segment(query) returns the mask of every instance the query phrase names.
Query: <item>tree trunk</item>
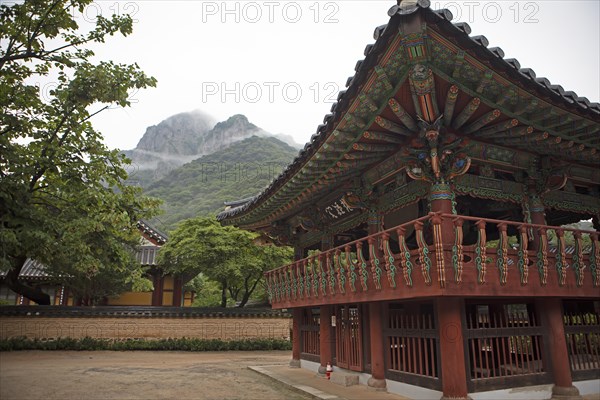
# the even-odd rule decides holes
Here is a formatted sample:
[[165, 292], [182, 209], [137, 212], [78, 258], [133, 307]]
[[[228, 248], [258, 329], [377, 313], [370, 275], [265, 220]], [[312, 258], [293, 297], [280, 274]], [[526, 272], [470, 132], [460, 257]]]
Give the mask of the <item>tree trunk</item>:
[[223, 308], [226, 308], [227, 304], [227, 282], [223, 280], [222, 285], [221, 303], [221, 307]]
[[229, 290], [230, 297], [237, 302], [240, 290], [240, 288], [237, 288], [229, 286], [228, 290]]
[[6, 284], [11, 290], [19, 294], [40, 305], [50, 305], [50, 296], [42, 291], [40, 287], [31, 287], [19, 281], [18, 277], [27, 259], [26, 257], [19, 257], [14, 259], [13, 266], [8, 272], [6, 276]]
[[240, 308], [245, 306], [256, 287], [258, 283], [261, 279], [260, 277], [256, 280], [250, 289], [248, 287], [248, 283], [249, 277], [245, 279], [244, 286], [245, 291], [241, 301], [238, 306]]

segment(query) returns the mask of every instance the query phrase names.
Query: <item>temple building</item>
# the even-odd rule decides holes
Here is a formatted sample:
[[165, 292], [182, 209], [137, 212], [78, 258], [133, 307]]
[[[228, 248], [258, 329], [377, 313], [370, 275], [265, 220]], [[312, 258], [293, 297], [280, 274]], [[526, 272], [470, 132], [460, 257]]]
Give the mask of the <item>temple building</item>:
[[[153, 291], [143, 292], [125, 292], [118, 295], [105, 298], [102, 305], [129, 306], [191, 306], [194, 296], [193, 292], [184, 290], [184, 286], [191, 277], [177, 276], [165, 273], [157, 264], [158, 252], [168, 239], [167, 235], [152, 226], [147, 221], [141, 220], [137, 222], [137, 227], [140, 232], [140, 245], [136, 254], [137, 261], [146, 269], [148, 279], [152, 280], [153, 286]], [[31, 286], [39, 286], [43, 292], [49, 295], [51, 305], [75, 306], [88, 305], [84, 299], [73, 296], [73, 292], [69, 288], [68, 281], [62, 282], [48, 275], [45, 270], [45, 266], [36, 260], [27, 259], [19, 275], [19, 280], [27, 283]], [[0, 270], [0, 304], [13, 305], [35, 305], [28, 299], [12, 291], [5, 282], [6, 273]]]
[[[501, 48], [489, 48], [484, 36], [470, 36], [470, 27], [464, 23], [453, 24], [449, 10], [431, 10], [427, 0], [411, 0], [390, 8], [388, 23], [375, 29], [375, 43], [366, 46], [364, 59], [356, 63], [355, 73], [314, 135], [295, 160], [260, 195], [232, 204], [218, 216], [221, 223], [264, 233], [278, 243], [295, 247], [295, 262], [265, 273], [268, 292], [273, 308], [293, 311], [293, 346], [291, 366], [323, 370], [330, 363], [337, 374], [357, 372], [361, 382], [417, 399], [535, 398], [578, 399], [584, 394], [600, 391], [600, 131], [600, 105], [539, 77], [514, 59], [505, 59]], [[510, 389], [535, 386], [540, 392]]]

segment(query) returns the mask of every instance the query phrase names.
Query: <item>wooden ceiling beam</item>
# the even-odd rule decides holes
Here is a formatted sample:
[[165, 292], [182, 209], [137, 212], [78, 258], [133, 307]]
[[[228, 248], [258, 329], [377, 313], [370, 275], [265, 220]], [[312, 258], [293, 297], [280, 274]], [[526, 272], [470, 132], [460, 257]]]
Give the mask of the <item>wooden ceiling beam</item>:
[[526, 117], [528, 121], [533, 122], [531, 123], [539, 124], [545, 119], [556, 114], [556, 112], [552, 107], [548, 107], [548, 108], [543, 109], [540, 111], [534, 112], [532, 113]]
[[475, 112], [479, 107], [482, 101], [476, 97], [469, 102], [459, 114], [455, 120], [453, 121], [452, 126], [454, 129], [458, 129], [463, 126], [466, 122]]
[[385, 129], [392, 132], [405, 136], [412, 136], [413, 132], [399, 125], [380, 116], [377, 116], [375, 119], [376, 124]]
[[361, 102], [366, 105], [370, 112], [376, 112], [379, 108], [379, 106], [367, 95], [363, 93], [361, 93], [358, 97]]
[[561, 126], [573, 120], [567, 115], [556, 115], [543, 120], [538, 124], [546, 130], [551, 129], [552, 129], [556, 127]]
[[359, 143], [358, 143], [355, 143], [351, 148], [356, 151], [373, 152], [388, 152], [398, 148], [396, 145], [386, 144]]
[[492, 138], [496, 136], [500, 132], [508, 130], [516, 127], [520, 122], [516, 119], [512, 119], [510, 120], [504, 121], [474, 133], [474, 136], [481, 138]]
[[344, 155], [344, 159], [351, 160], [357, 160], [366, 159], [379, 158], [380, 156], [376, 154], [371, 154], [364, 152], [358, 151], [360, 152], [351, 152], [347, 153]]
[[416, 132], [418, 129], [417, 125], [413, 119], [399, 103], [398, 101], [393, 98], [388, 100], [388, 104], [398, 119], [410, 130]]
[[491, 70], [487, 69], [486, 69], [480, 81], [476, 90], [477, 93], [481, 94], [485, 88], [486, 87], [487, 87], [492, 80], [493, 76], [493, 72]]
[[363, 134], [363, 138], [371, 140], [381, 141], [383, 142], [395, 144], [399, 144], [405, 142], [404, 137], [393, 134], [383, 132], [369, 131], [365, 131]]
[[497, 119], [501, 114], [501, 110], [495, 109], [485, 114], [469, 125], [462, 130], [464, 133], [468, 134], [480, 129], [481, 128]]
[[587, 121], [583, 120], [579, 120], [575, 121], [571, 121], [567, 123], [550, 128], [548, 129], [551, 129], [555, 132], [561, 134], [566, 134], [570, 136], [571, 136], [571, 133], [585, 126], [586, 126]]
[[589, 135], [595, 134], [599, 132], [600, 132], [600, 124], [596, 124], [594, 123], [592, 124], [587, 126], [583, 128], [579, 129], [574, 132], [572, 132], [571, 137], [572, 135], [573, 139], [577, 139], [582, 137], [586, 137]]
[[449, 89], [446, 98], [444, 109], [443, 118], [443, 122], [445, 126], [450, 126], [451, 124], [458, 95], [459, 91], [458, 87], [456, 85], [452, 85]]
[[[518, 116], [522, 115], [526, 115], [531, 112], [537, 107], [539, 103], [537, 99], [533, 98], [534, 99], [528, 99], [527, 105], [526, 106], [519, 109], [513, 111], [513, 115], [514, 114]], [[519, 106], [517, 103], [517, 107]]]

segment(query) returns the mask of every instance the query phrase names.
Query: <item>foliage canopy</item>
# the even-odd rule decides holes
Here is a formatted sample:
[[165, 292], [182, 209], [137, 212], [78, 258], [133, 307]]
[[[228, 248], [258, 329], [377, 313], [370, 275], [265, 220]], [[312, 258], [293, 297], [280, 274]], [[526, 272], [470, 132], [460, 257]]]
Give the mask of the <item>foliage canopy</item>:
[[[70, 279], [75, 287], [79, 281], [82, 292], [89, 292], [89, 281], [103, 276], [110, 276], [102, 292], [110, 292], [110, 282], [121, 281], [131, 284], [140, 284], [141, 274], [132, 252], [139, 239], [136, 223], [142, 217], [152, 217], [158, 206], [157, 201], [141, 196], [139, 189], [124, 184], [127, 174], [122, 165], [128, 161], [116, 150], [109, 150], [102, 142], [103, 136], [91, 126], [90, 118], [111, 105], [129, 106], [128, 90], [155, 86], [156, 81], [142, 72], [137, 65], [117, 64], [111, 61], [92, 62], [94, 54], [90, 47], [93, 43], [103, 43], [106, 37], [119, 33], [125, 37], [132, 32], [132, 19], [127, 15], [97, 18], [95, 26], [83, 34], [73, 14], [82, 11], [92, 0], [27, 0], [21, 3], [0, 5], [0, 191], [0, 270], [8, 271], [6, 280], [13, 290], [41, 304], [49, 304], [49, 297], [39, 289], [29, 287], [16, 279], [26, 259], [31, 257], [47, 266], [47, 273], [62, 280]], [[35, 81], [56, 80], [54, 89], [42, 95]], [[90, 111], [93, 106], [100, 110]]]
[[182, 274], [197, 275], [201, 273], [208, 278], [219, 283], [221, 291], [221, 306], [226, 308], [228, 295], [243, 307], [261, 281], [265, 271], [277, 267], [290, 261], [293, 253], [289, 247], [261, 246], [257, 244], [257, 234], [246, 231], [230, 226], [222, 226], [213, 218], [199, 217], [183, 221], [171, 235], [166, 245], [162, 247], [159, 257], [159, 264], [168, 272]]

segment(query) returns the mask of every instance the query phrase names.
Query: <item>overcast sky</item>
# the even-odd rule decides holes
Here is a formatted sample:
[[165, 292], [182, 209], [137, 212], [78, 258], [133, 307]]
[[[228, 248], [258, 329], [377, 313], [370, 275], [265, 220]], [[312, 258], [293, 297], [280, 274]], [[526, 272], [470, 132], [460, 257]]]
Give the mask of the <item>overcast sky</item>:
[[[270, 132], [290, 134], [299, 143], [304, 144], [316, 130], [349, 76], [353, 75], [355, 63], [363, 58], [364, 46], [374, 42], [372, 35], [376, 26], [388, 23], [387, 10], [396, 2], [391, 0], [295, 1], [165, 1], [139, 0], [133, 1], [97, 0], [78, 18], [93, 21], [96, 14], [129, 13], [134, 17], [134, 33], [128, 38], [114, 37], [96, 51], [99, 58], [136, 64], [158, 80], [158, 87], [131, 94], [132, 108], [113, 108], [93, 118], [94, 125], [103, 132], [110, 148], [129, 149], [135, 147], [147, 127], [181, 111], [202, 110], [218, 122], [234, 114], [245, 114], [251, 122]], [[533, 68], [538, 77], [544, 77], [595, 102], [600, 101], [600, 2], [596, 0], [584, 1], [431, 1], [432, 9], [449, 8], [457, 21], [468, 22], [472, 29], [471, 35], [485, 35], [492, 46], [502, 47], [506, 58], [517, 58], [523, 67]]]

